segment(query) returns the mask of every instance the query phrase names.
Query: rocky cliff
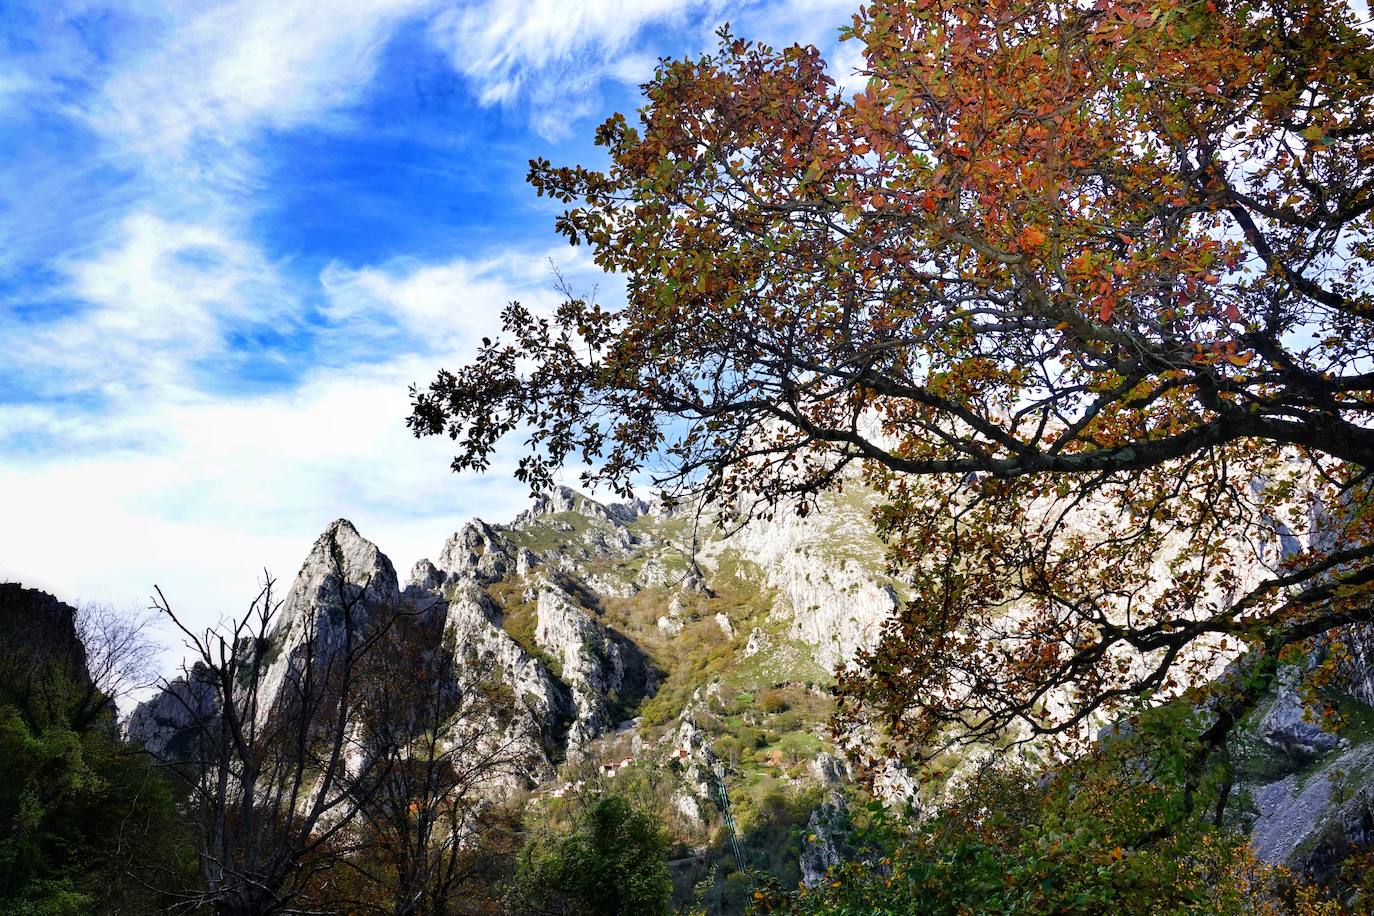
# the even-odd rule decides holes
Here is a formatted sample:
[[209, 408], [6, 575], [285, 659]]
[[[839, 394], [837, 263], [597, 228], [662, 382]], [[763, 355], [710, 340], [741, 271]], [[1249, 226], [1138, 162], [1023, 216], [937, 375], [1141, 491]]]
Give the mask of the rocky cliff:
[[88, 668], [86, 652], [77, 632], [75, 609], [47, 593], [23, 587], [16, 583], [0, 583], [0, 703], [14, 706], [30, 727], [40, 729], [54, 723], [86, 725], [103, 716], [113, 716], [113, 703], [101, 693]]
[[[283, 603], [264, 694], [271, 697], [311, 659], [325, 656], [344, 634], [345, 616], [364, 628], [381, 613], [403, 608], [441, 624], [423, 629], [457, 668], [482, 664], [503, 682], [517, 714], [498, 727], [527, 746], [531, 763], [524, 775], [525, 789], [559, 795], [588, 780], [653, 778], [679, 819], [679, 833], [703, 835], [721, 819], [720, 772], [725, 776], [743, 831], [767, 830], [766, 799], [782, 790], [810, 801], [798, 824], [809, 840], [783, 839], [777, 849], [813, 882], [838, 853], [831, 825], [843, 819], [843, 802], [833, 790], [844, 775], [826, 735], [832, 673], [873, 641], [901, 598], [901, 586], [884, 575], [882, 546], [870, 531], [868, 497], [857, 489], [830, 497], [820, 513], [753, 522], [728, 538], [712, 520], [642, 502], [607, 506], [563, 487], [547, 495], [507, 525], [470, 520], [445, 539], [433, 559], [419, 560], [402, 586], [389, 559], [344, 519], [331, 524], [312, 547]], [[1267, 704], [1247, 724], [1242, 749], [1250, 758], [1237, 807], [1264, 858], [1320, 873], [1349, 842], [1365, 843], [1374, 835], [1370, 785], [1374, 782], [1374, 710], [1370, 710], [1369, 639], [1358, 633], [1347, 667], [1344, 701], [1357, 726], [1337, 736], [1321, 723], [1288, 674]], [[187, 709], [204, 702], [192, 678], [140, 707], [129, 721], [129, 734], [162, 753], [175, 745]]]

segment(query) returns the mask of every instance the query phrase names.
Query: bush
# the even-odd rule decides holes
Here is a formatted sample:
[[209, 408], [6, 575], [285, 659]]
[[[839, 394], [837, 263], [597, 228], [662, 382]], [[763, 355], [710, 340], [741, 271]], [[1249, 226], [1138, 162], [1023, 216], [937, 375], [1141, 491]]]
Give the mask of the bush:
[[760, 692], [758, 699], [759, 708], [764, 712], [770, 714], [782, 713], [788, 710], [790, 705], [788, 696], [786, 691], [780, 688], [770, 688]]
[[892, 815], [876, 803], [869, 807], [866, 828], [855, 838], [863, 852], [833, 870], [816, 888], [788, 894], [766, 889], [755, 901], [756, 911], [802, 916], [959, 916], [969, 913], [1006, 914], [1110, 913], [1276, 916], [1281, 913], [1323, 914], [1338, 912], [1310, 896], [1306, 906], [1292, 910], [1281, 902], [1278, 875], [1256, 862], [1242, 835], [1213, 827], [1201, 818], [1168, 819], [1178, 793], [1124, 775], [1111, 763], [1096, 757], [1055, 775], [1047, 784], [1028, 771], [1013, 767], [988, 768], [956, 793], [942, 810], [918, 826]]
[[669, 841], [657, 819], [620, 796], [606, 795], [576, 815], [570, 833], [547, 835], [531, 840], [520, 853], [507, 909], [514, 913], [552, 913], [564, 916], [667, 916], [673, 889], [667, 863]]

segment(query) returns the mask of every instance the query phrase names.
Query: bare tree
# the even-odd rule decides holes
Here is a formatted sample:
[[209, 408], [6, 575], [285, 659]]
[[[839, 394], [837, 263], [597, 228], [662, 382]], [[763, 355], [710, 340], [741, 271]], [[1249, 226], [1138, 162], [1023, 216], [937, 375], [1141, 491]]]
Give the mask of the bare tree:
[[[191, 809], [197, 823], [203, 888], [187, 905], [206, 906], [218, 916], [319, 912], [312, 887], [317, 876], [329, 870], [341, 854], [339, 842], [367, 800], [365, 792], [383, 784], [390, 753], [361, 758], [351, 754], [350, 726], [360, 695], [359, 674], [363, 659], [387, 630], [391, 619], [360, 606], [365, 588], [348, 584], [336, 544], [332, 581], [338, 589], [338, 606], [330, 609], [328, 631], [321, 631], [319, 613], [305, 614], [304, 633], [289, 646], [273, 645], [278, 609], [269, 577], [244, 616], [198, 633], [182, 623], [159, 588], [154, 605], [183, 632], [195, 662], [184, 673], [184, 690], [172, 689], [195, 733], [190, 760], [177, 767], [188, 783]], [[213, 702], [203, 702], [202, 691], [210, 691]]]
[[139, 690], [154, 686], [157, 682], [156, 664], [160, 648], [152, 638], [150, 631], [156, 618], [155, 610], [119, 610], [106, 603], [83, 602], [77, 606], [74, 620], [77, 635], [84, 647], [88, 672], [95, 688], [113, 704]]
[[366, 664], [368, 688], [361, 706], [359, 738], [364, 755], [383, 747], [389, 756], [378, 770], [376, 791], [360, 793], [365, 827], [360, 836], [369, 854], [355, 861], [373, 886], [381, 890], [378, 910], [404, 916], [446, 916], [489, 911], [495, 900], [486, 893], [510, 848], [514, 822], [505, 800], [524, 783], [537, 744], [528, 721], [516, 715], [517, 701], [499, 677], [492, 659], [470, 652], [457, 659], [442, 642], [443, 616], [405, 616]]

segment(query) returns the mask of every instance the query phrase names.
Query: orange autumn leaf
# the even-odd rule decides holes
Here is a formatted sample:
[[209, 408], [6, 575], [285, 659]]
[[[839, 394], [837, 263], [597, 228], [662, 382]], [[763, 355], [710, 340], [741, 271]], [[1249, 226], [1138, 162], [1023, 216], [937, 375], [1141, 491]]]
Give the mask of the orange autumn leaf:
[[1038, 228], [1033, 226], [1029, 226], [1022, 229], [1018, 239], [1019, 245], [1022, 250], [1034, 250], [1039, 248], [1046, 242], [1046, 236], [1044, 232]]

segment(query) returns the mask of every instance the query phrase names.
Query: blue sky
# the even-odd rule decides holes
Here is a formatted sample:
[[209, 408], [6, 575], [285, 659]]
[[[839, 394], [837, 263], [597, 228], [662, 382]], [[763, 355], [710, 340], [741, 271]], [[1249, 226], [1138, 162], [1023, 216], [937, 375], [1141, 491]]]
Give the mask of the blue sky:
[[463, 360], [510, 299], [551, 308], [554, 265], [581, 287], [616, 288], [551, 231], [555, 209], [523, 184], [529, 158], [596, 163], [590, 136], [602, 117], [638, 107], [637, 89], [658, 58], [705, 51], [718, 24], [773, 43], [816, 42], [843, 76], [855, 67], [855, 49], [834, 43], [854, 4], [832, 0], [500, 0], [460, 3], [431, 0], [140, 0], [0, 3], [0, 577], [42, 587], [65, 598], [143, 607], [155, 582], [196, 621], [236, 610], [251, 597], [264, 567], [289, 582], [314, 538], [333, 517], [349, 517], [395, 561], [402, 575], [470, 516], [507, 520], [526, 498], [503, 465], [480, 480], [449, 474], [447, 442], [413, 440], [404, 429], [408, 385]]

